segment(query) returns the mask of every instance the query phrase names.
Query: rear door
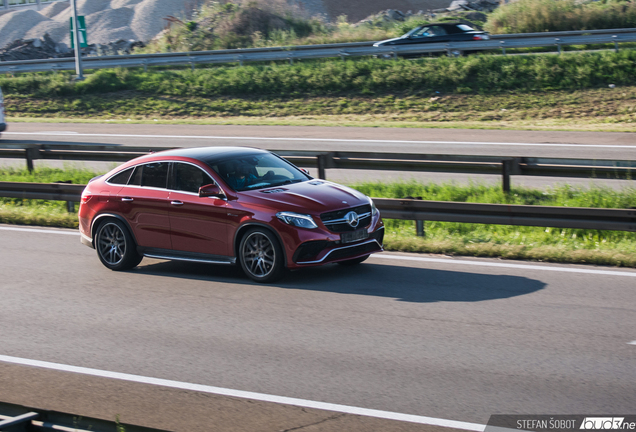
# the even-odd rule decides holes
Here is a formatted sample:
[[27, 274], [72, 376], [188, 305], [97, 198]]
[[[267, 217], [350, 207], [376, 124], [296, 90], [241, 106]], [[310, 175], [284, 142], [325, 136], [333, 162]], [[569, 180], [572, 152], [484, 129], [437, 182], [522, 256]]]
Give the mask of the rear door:
[[132, 229], [138, 245], [142, 247], [166, 249], [171, 249], [169, 210], [170, 210], [169, 193], [167, 184], [170, 162], [153, 162], [137, 166], [134, 171], [127, 185], [120, 190], [117, 195], [120, 207], [120, 213], [126, 218]]
[[173, 162], [173, 169], [172, 184], [170, 188], [170, 214], [171, 240], [173, 249], [180, 251], [225, 256], [231, 254], [227, 242], [227, 202], [222, 199], [210, 197], [199, 197], [198, 193], [200, 186], [216, 183], [209, 174], [196, 165], [184, 162]]

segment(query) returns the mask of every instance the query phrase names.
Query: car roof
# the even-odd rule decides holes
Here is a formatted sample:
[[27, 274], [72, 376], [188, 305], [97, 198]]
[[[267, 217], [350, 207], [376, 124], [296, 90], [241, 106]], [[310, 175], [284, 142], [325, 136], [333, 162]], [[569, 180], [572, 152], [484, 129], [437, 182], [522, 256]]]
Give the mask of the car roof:
[[153, 153], [151, 156], [181, 157], [195, 159], [203, 162], [207, 164], [211, 164], [216, 161], [217, 161], [269, 153], [268, 151], [249, 147], [196, 147], [194, 148], [182, 148], [174, 149]]

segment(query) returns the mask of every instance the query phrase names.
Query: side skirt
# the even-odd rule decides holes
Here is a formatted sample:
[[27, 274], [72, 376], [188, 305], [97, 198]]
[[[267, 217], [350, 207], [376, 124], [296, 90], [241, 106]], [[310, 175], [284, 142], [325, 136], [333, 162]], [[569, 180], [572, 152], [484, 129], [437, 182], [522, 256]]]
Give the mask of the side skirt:
[[206, 254], [163, 249], [153, 248], [138, 248], [138, 252], [146, 257], [150, 258], [194, 262], [214, 264], [227, 264], [231, 265], [236, 263], [236, 259], [235, 257]]

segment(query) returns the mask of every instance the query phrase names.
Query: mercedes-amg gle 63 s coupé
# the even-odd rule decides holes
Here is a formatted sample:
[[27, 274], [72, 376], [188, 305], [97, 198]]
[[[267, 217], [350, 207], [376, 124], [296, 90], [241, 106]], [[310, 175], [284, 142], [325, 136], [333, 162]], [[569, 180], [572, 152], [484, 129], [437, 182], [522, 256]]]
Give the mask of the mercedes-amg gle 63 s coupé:
[[211, 147], [167, 150], [136, 158], [89, 182], [82, 194], [79, 212], [81, 242], [95, 249], [102, 264], [113, 270], [126, 270], [136, 267], [144, 257], [221, 264], [239, 264], [248, 277], [259, 282], [272, 282], [280, 278], [286, 270], [331, 263], [356, 264], [365, 260], [370, 254], [382, 251], [384, 228], [379, 212], [370, 198], [357, 191], [328, 181], [316, 179], [279, 156], [264, 150], [234, 147]]

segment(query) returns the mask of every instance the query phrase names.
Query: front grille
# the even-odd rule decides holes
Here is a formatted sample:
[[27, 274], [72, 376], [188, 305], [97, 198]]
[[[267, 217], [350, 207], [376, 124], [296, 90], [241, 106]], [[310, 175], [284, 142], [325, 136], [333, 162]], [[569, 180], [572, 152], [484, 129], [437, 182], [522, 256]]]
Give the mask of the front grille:
[[[339, 233], [342, 232], [353, 231], [368, 226], [371, 221], [371, 206], [369, 205], [360, 206], [336, 211], [324, 213], [320, 215], [321, 220], [330, 231]], [[347, 222], [342, 220], [345, 216], [345, 215], [352, 211], [356, 212], [360, 217], [357, 227], [350, 226]]]

